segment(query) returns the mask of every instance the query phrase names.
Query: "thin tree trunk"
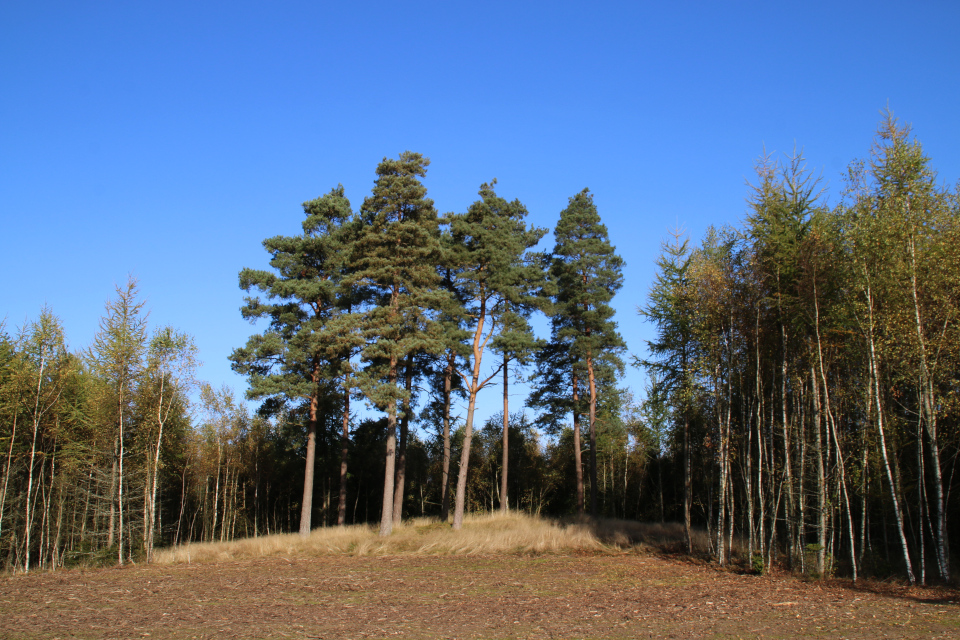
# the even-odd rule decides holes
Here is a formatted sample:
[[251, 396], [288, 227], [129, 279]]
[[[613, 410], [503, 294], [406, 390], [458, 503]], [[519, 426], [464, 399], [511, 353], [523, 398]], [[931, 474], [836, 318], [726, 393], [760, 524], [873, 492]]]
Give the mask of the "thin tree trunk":
[[473, 432], [473, 417], [476, 400], [476, 392], [471, 389], [468, 405], [468, 410], [463, 443], [455, 500], [454, 516], [452, 526], [454, 530], [462, 529], [465, 507], [467, 478], [470, 450]]
[[787, 358], [787, 342], [785, 328], [781, 319], [782, 354], [781, 365], [781, 414], [782, 434], [784, 446], [784, 460], [785, 486], [787, 499], [785, 504], [787, 537], [789, 551], [788, 560], [789, 565], [793, 566], [795, 547], [795, 530], [796, 526], [795, 517], [796, 513], [792, 464], [791, 441], [789, 431], [787, 381], [788, 377]]
[[220, 439], [220, 434], [218, 431], [217, 438], [218, 449], [217, 458], [217, 463], [214, 492], [213, 495], [212, 524], [209, 539], [212, 543], [216, 537], [216, 530], [218, 519], [220, 478], [221, 470], [221, 455], [222, 455]]
[[509, 382], [508, 377], [508, 357], [504, 354], [503, 371], [503, 419], [502, 424], [503, 428], [502, 439], [502, 467], [500, 501], [500, 510], [504, 513], [508, 512], [509, 508], [508, 487], [508, 462], [509, 440], [509, 405], [508, 386]]
[[46, 358], [42, 355], [38, 377], [35, 402], [32, 423], [32, 438], [29, 462], [27, 470], [28, 474], [28, 483], [26, 495], [25, 524], [24, 539], [25, 539], [24, 572], [30, 572], [31, 548], [32, 511], [31, 507], [33, 480], [33, 472], [36, 453], [36, 442], [41, 414], [39, 410], [40, 396], [42, 385], [43, 374], [46, 362]]
[[115, 539], [116, 509], [117, 464], [117, 455], [119, 443], [115, 438], [113, 455], [111, 467], [111, 476], [109, 494], [109, 516], [107, 542], [107, 548], [113, 547]]
[[337, 526], [345, 526], [347, 502], [347, 472], [349, 445], [350, 407], [350, 384], [348, 375], [345, 382], [344, 408], [342, 422], [341, 447], [340, 479], [338, 503], [338, 513]]
[[404, 414], [400, 422], [400, 433], [397, 464], [395, 474], [395, 481], [393, 507], [393, 519], [395, 524], [399, 524], [402, 519], [402, 511], [405, 489], [406, 453], [410, 418], [412, 411], [412, 394], [414, 369], [413, 354], [408, 354], [405, 369], [405, 389], [408, 397], [403, 401], [404, 409]]
[[817, 343], [817, 350], [821, 381], [823, 385], [824, 397], [827, 421], [833, 436], [833, 440], [836, 451], [839, 476], [844, 502], [847, 512], [849, 542], [851, 547], [851, 556], [852, 578], [855, 583], [858, 578], [857, 559], [853, 518], [845, 477], [845, 464], [840, 445], [839, 436], [833, 414], [823, 358], [821, 339], [819, 327], [819, 305], [817, 297], [816, 280], [814, 280], [815, 323]]
[[754, 427], [752, 423], [752, 417], [755, 413], [757, 422], [760, 423], [759, 380], [760, 374], [759, 351], [759, 308], [756, 313], [755, 338], [755, 383], [754, 398], [755, 408], [751, 408], [745, 418], [747, 422], [746, 465], [746, 488], [748, 527], [748, 566], [752, 562], [755, 545], [755, 520], [753, 482], [753, 443]]
[[911, 289], [914, 306], [914, 319], [920, 354], [920, 395], [924, 427], [928, 438], [934, 478], [934, 488], [937, 516], [937, 554], [938, 566], [942, 579], [949, 582], [950, 572], [946, 534], [946, 515], [937, 431], [937, 420], [934, 387], [927, 360], [925, 340], [923, 334], [918, 293], [915, 240], [912, 236], [909, 241], [911, 264]]
[[573, 372], [572, 377], [573, 399], [573, 437], [574, 461], [576, 480], [577, 504], [578, 514], [582, 516], [584, 513], [584, 490], [580, 435], [578, 380], [578, 376]]
[[878, 365], [875, 349], [873, 330], [873, 300], [869, 282], [865, 289], [869, 318], [868, 337], [871, 370], [874, 386], [874, 393], [877, 415], [877, 425], [880, 438], [880, 444], [885, 470], [890, 488], [890, 492], [896, 518], [897, 526], [907, 573], [910, 584], [914, 584], [916, 580], [912, 568], [908, 545], [904, 530], [902, 513], [897, 495], [897, 488], [894, 479], [886, 447], [885, 434]]
[[461, 529], [464, 516], [470, 449], [472, 441], [474, 416], [477, 393], [499, 372], [499, 368], [481, 383], [480, 378], [480, 370], [483, 352], [492, 335], [492, 330], [484, 339], [483, 332], [486, 316], [486, 300], [484, 292], [481, 287], [481, 302], [476, 329], [474, 335], [472, 349], [473, 359], [471, 376], [468, 382], [469, 400], [463, 447], [458, 477], [454, 515], [452, 527], [456, 530]]
[[815, 431], [815, 445], [817, 460], [817, 528], [818, 540], [816, 560], [816, 573], [823, 576], [826, 550], [826, 538], [827, 534], [826, 527], [827, 503], [824, 460], [822, 442], [822, 415], [819, 388], [811, 363], [810, 370], [814, 413], [813, 424]]
[[591, 510], [591, 516], [596, 518], [598, 514], [598, 505], [597, 496], [598, 492], [597, 481], [597, 462], [596, 439], [596, 408], [597, 396], [594, 370], [593, 365], [592, 354], [588, 353], [586, 359], [590, 395], [589, 414], [590, 461], [590, 470], [591, 492], [590, 496]]
[[446, 523], [449, 516], [449, 503], [450, 499], [449, 480], [451, 458], [450, 441], [450, 410], [452, 387], [453, 366], [455, 356], [453, 352], [449, 350], [447, 364], [444, 373], [443, 412], [443, 452], [441, 498], [441, 521]]
[[124, 435], [123, 396], [122, 387], [118, 397], [119, 427], [119, 442], [117, 490], [118, 494], [117, 499], [118, 527], [117, 531], [118, 535], [118, 564], [123, 566], [123, 553], [124, 537], [123, 533], [124, 519], [123, 515], [124, 499], [124, 456], [125, 452]]
[[918, 477], [917, 484], [917, 494], [919, 513], [919, 532], [918, 539], [920, 550], [919, 569], [921, 586], [926, 586], [926, 548], [924, 526], [926, 508], [925, 482], [926, 484], [923, 454], [922, 429], [922, 417], [917, 426], [917, 445], [916, 450]]
[[3, 481], [2, 492], [0, 492], [0, 534], [2, 534], [2, 528], [6, 498], [8, 489], [8, 483], [12, 468], [12, 455], [16, 433], [17, 422], [20, 397], [19, 388], [17, 390], [17, 399], [13, 406], [13, 413], [12, 428], [4, 472]]

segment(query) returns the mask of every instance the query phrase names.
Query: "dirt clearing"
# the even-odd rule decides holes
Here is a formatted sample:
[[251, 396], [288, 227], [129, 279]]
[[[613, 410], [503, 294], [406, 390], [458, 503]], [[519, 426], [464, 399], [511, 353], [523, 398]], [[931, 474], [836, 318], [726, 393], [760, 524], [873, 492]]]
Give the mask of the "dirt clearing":
[[68, 571], [0, 578], [0, 639], [55, 638], [487, 638], [960, 638], [960, 608], [955, 591], [872, 584], [853, 589], [848, 582], [808, 583], [789, 577], [741, 575], [702, 565], [652, 555], [626, 554], [457, 556], [314, 557], [264, 558], [231, 562]]

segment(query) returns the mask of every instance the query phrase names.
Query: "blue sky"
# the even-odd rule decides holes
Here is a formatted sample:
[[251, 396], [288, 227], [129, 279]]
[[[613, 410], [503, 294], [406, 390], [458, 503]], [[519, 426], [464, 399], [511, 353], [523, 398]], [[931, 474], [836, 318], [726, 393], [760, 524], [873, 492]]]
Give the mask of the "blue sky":
[[[36, 2], [0, 6], [0, 229], [0, 314], [12, 331], [48, 305], [62, 320], [72, 348], [86, 348], [96, 331], [104, 304], [131, 273], [138, 277], [154, 328], [168, 323], [195, 336], [204, 365], [200, 377], [244, 391], [244, 380], [230, 371], [226, 356], [256, 330], [240, 318], [237, 276], [242, 267], [266, 268], [263, 238], [300, 232], [301, 205], [341, 182], [356, 209], [370, 190], [378, 161], [410, 149], [433, 160], [425, 183], [440, 212], [466, 210], [481, 183], [497, 177], [499, 194], [526, 203], [532, 223], [552, 228], [569, 197], [588, 186], [626, 266], [624, 287], [615, 300], [620, 328], [632, 353], [641, 353], [652, 331], [634, 313], [648, 293], [661, 240], [679, 224], [698, 242], [708, 225], [737, 224], [742, 218], [754, 163], [763, 150], [781, 153], [803, 146], [811, 170], [821, 172], [835, 202], [846, 163], [866, 155], [884, 106], [913, 126], [944, 183], [960, 179], [960, 44], [960, 4], [953, 2], [890, 2], [458, 3]], [[499, 393], [481, 395], [481, 418], [498, 411]], [[643, 374], [631, 369], [626, 382], [639, 391]]]

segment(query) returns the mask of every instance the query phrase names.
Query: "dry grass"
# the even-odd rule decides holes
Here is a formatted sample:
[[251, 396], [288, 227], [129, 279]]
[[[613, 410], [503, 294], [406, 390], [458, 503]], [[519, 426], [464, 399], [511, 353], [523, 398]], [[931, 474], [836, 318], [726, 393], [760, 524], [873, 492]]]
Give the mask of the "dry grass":
[[365, 525], [315, 529], [307, 539], [295, 534], [283, 534], [244, 539], [225, 543], [197, 543], [158, 551], [155, 555], [156, 562], [163, 564], [225, 561], [273, 556], [346, 555], [360, 556], [413, 554], [458, 555], [536, 553], [611, 552], [634, 546], [668, 547], [683, 539], [682, 525], [643, 524], [634, 522], [581, 520], [564, 522], [517, 513], [468, 515], [461, 530], [456, 531], [435, 519], [415, 519], [395, 526], [392, 536], [381, 538], [374, 527]]

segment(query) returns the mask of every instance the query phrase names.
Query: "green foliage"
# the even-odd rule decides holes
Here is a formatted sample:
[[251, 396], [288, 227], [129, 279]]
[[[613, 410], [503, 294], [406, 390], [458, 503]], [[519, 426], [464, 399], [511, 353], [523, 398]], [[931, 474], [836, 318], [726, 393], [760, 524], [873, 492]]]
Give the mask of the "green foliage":
[[283, 402], [306, 402], [317, 393], [320, 367], [334, 368], [350, 359], [343, 357], [358, 341], [343, 313], [352, 301], [350, 289], [344, 282], [347, 267], [346, 261], [355, 232], [352, 211], [340, 185], [323, 197], [304, 203], [303, 235], [293, 237], [277, 236], [264, 241], [264, 247], [270, 254], [272, 271], [245, 269], [240, 272], [240, 287], [247, 291], [256, 290], [265, 294], [270, 303], [255, 296], [248, 297], [240, 313], [252, 322], [261, 319], [269, 320], [269, 326], [263, 333], [252, 336], [245, 347], [236, 349], [230, 357], [234, 370], [249, 377], [248, 398], [269, 400], [263, 406], [264, 411], [276, 411]]
[[577, 360], [592, 359], [619, 372], [624, 368], [619, 354], [624, 351], [625, 345], [617, 330], [613, 309], [609, 303], [623, 284], [622, 271], [624, 263], [610, 243], [606, 226], [602, 224], [591, 194], [587, 188], [570, 199], [568, 207], [561, 212], [560, 219], [554, 232], [556, 243], [550, 265], [550, 272], [555, 288], [551, 310], [553, 341], [562, 343], [568, 341], [570, 350]]

